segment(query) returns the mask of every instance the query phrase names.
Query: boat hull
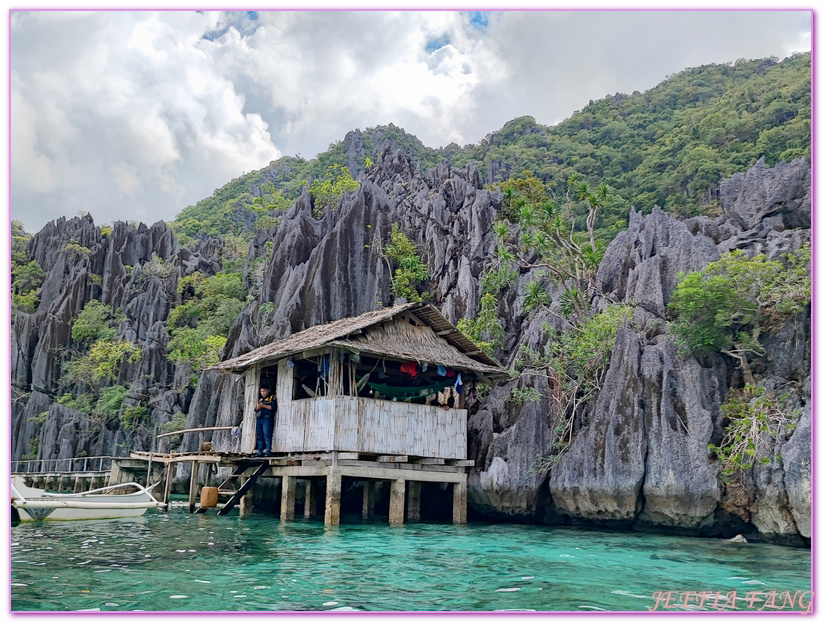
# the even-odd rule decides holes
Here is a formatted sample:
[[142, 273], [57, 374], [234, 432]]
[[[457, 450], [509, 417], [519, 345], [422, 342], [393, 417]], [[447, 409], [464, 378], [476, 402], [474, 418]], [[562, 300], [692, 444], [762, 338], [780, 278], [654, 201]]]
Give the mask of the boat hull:
[[[115, 519], [141, 516], [150, 508], [158, 508], [164, 506], [154, 498], [150, 490], [134, 483], [129, 483], [76, 494], [49, 494], [42, 490], [25, 486], [21, 478], [12, 482], [12, 506], [17, 511], [20, 521], [66, 521], [96, 519]], [[124, 487], [137, 488], [133, 493], [114, 493]]]

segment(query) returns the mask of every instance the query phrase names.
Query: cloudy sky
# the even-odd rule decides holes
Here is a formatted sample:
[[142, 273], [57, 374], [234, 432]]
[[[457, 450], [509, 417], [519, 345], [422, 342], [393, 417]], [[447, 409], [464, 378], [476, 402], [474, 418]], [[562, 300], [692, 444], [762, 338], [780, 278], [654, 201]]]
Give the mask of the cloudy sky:
[[477, 142], [515, 117], [529, 114], [542, 124], [557, 124], [590, 101], [611, 93], [650, 89], [670, 74], [701, 64], [785, 55], [811, 49], [810, 11], [445, 12], [437, 11], [283, 12], [15, 11], [10, 17], [11, 215], [33, 233], [54, 218], [90, 211], [98, 224], [117, 220], [170, 221], [182, 210], [242, 173], [261, 168], [284, 154], [311, 158], [353, 130], [393, 122], [432, 147]]

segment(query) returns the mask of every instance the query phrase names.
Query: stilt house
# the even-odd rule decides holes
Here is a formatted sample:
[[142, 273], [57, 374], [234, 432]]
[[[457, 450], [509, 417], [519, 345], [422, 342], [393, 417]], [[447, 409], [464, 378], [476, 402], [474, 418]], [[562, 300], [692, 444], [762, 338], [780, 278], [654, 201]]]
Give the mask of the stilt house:
[[315, 326], [232, 359], [216, 364], [213, 369], [245, 374], [245, 405], [241, 431], [240, 452], [253, 453], [255, 444], [255, 408], [261, 385], [268, 385], [277, 396], [278, 408], [273, 437], [273, 453], [352, 452], [369, 455], [399, 455], [440, 459], [467, 459], [467, 413], [464, 401], [478, 381], [490, 385], [510, 376], [497, 362], [482, 351], [429, 304], [409, 303]]

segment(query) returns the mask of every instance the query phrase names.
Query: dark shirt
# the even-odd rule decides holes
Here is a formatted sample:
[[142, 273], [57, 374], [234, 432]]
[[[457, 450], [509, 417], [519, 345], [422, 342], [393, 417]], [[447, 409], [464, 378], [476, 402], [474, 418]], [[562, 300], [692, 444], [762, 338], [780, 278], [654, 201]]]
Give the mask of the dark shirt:
[[260, 398], [258, 402], [269, 407], [264, 406], [256, 410], [258, 419], [265, 418], [271, 418], [277, 410], [277, 403], [273, 395], [270, 395], [265, 398]]

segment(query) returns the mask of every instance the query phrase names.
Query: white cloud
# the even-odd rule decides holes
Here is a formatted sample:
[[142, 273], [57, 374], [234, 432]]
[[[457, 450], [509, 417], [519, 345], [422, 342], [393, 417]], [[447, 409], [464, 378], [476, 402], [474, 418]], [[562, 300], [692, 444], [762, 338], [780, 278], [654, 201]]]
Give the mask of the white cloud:
[[244, 12], [44, 12], [11, 13], [12, 213], [34, 231], [50, 219], [82, 208], [102, 222], [145, 215], [146, 220], [173, 219], [178, 212], [244, 172], [262, 167], [283, 154], [311, 157], [352, 130], [393, 122], [431, 146], [475, 142], [516, 116], [529, 115], [546, 124], [557, 123], [588, 102], [610, 93], [649, 89], [669, 74], [704, 63], [787, 54], [811, 47], [809, 12], [498, 12], [471, 23], [471, 14], [446, 11], [393, 11], [259, 12], [252, 19]]

